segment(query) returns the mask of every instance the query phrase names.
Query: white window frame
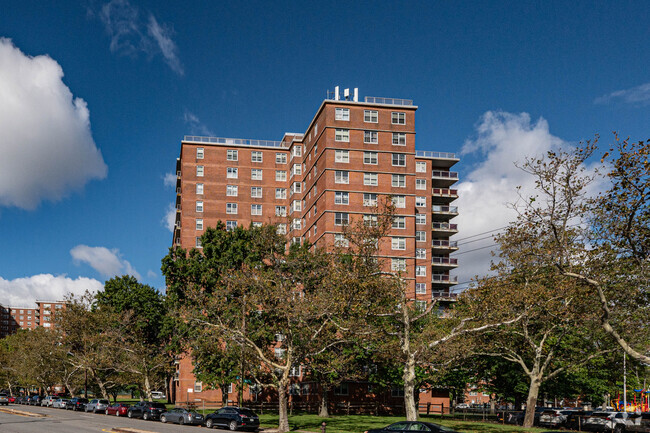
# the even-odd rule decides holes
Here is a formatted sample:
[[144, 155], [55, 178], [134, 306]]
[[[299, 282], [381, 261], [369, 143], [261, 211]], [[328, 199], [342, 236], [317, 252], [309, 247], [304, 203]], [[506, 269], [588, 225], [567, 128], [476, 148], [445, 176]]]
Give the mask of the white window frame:
[[377, 194], [375, 193], [364, 193], [363, 196], [363, 206], [370, 206], [372, 207], [377, 206]]
[[378, 163], [378, 152], [366, 151], [364, 151], [364, 156], [363, 163], [369, 165], [377, 165]]
[[286, 199], [287, 197], [287, 193], [286, 188], [276, 188], [275, 191], [275, 198], [278, 199]]
[[238, 161], [238, 150], [230, 149], [228, 149], [227, 152], [227, 161]]
[[226, 178], [235, 179], [239, 178], [238, 177], [238, 168], [236, 167], [227, 167], [227, 174]]
[[406, 217], [404, 216], [394, 216], [392, 222], [392, 228], [395, 229], [405, 229], [406, 227]]
[[[199, 249], [203, 248], [202, 245], [201, 239], [200, 237], [196, 237], [195, 240], [195, 247]], [[30, 324], [32, 323], [27, 323]]]
[[427, 217], [425, 213], [418, 213], [415, 215], [415, 219], [416, 225], [426, 225], [427, 223]]
[[252, 151], [251, 154], [251, 162], [254, 163], [262, 163], [263, 161], [263, 155], [262, 151]]
[[418, 264], [415, 268], [415, 276], [418, 277], [426, 277], [426, 272], [427, 266], [419, 265]]
[[364, 173], [364, 185], [367, 186], [378, 186], [378, 174], [376, 173]]
[[422, 231], [418, 230], [417, 232], [416, 230], [416, 242], [426, 242], [426, 231]]
[[378, 142], [378, 131], [367, 130], [365, 131], [364, 132], [364, 143], [371, 144], [377, 144]]
[[278, 223], [276, 227], [276, 230], [277, 234], [282, 235], [286, 235], [287, 232], [285, 223]]
[[406, 250], [406, 238], [404, 237], [392, 237], [391, 240], [391, 249], [394, 250]]
[[415, 294], [418, 295], [425, 295], [427, 292], [426, 287], [426, 283], [416, 283], [415, 286]]
[[395, 195], [391, 198], [393, 203], [396, 208], [405, 208], [406, 206], [406, 197], [403, 195]]
[[198, 195], [203, 195], [204, 193], [204, 184], [202, 183], [197, 183], [196, 186], [195, 193]]
[[349, 130], [347, 129], [336, 129], [335, 132], [335, 141], [340, 142], [349, 142]]
[[294, 212], [301, 212], [302, 210], [302, 204], [301, 200], [293, 200], [292, 204], [292, 208]]
[[369, 226], [375, 227], [378, 226], [378, 216], [374, 214], [364, 214], [363, 217], [364, 225]]
[[336, 246], [343, 247], [349, 247], [349, 241], [345, 236], [344, 234], [340, 233], [335, 233], [334, 236], [334, 241]]
[[405, 125], [406, 123], [406, 113], [404, 112], [391, 112], [391, 123], [394, 124], [401, 125]]
[[260, 181], [263, 180], [263, 170], [261, 169], [251, 169], [251, 180], [256, 180]]
[[340, 184], [349, 184], [349, 172], [344, 170], [336, 170], [335, 173], [335, 183]]
[[406, 144], [406, 133], [400, 132], [393, 132], [392, 135], [392, 145], [399, 146], [405, 146]]
[[196, 201], [195, 206], [195, 211], [201, 213], [204, 211], [204, 202], [202, 201]]
[[416, 196], [415, 201], [415, 206], [418, 207], [426, 207], [426, 197], [424, 196]]
[[391, 157], [391, 160], [392, 166], [406, 167], [406, 154], [400, 153], [393, 153]]
[[287, 179], [287, 172], [284, 170], [276, 170], [275, 175], [275, 180], [278, 181], [286, 181]]
[[426, 190], [427, 186], [426, 181], [427, 183], [426, 179], [416, 179], [415, 185], [415, 189], [420, 190]]
[[293, 194], [294, 193], [302, 193], [302, 182], [293, 182], [292, 187]]
[[275, 160], [276, 164], [286, 164], [287, 162], [287, 154], [283, 153], [276, 153], [276, 158]]
[[203, 147], [200, 147], [196, 148], [196, 159], [204, 159], [204, 149]]
[[195, 230], [200, 231], [204, 230], [203, 229], [203, 219], [196, 219], [195, 222]]
[[427, 163], [423, 161], [416, 161], [416, 172], [426, 173], [427, 171]]
[[344, 226], [349, 224], [349, 214], [345, 212], [335, 212], [335, 219], [334, 224], [337, 226]]
[[416, 248], [416, 259], [426, 259], [426, 249], [424, 248]]
[[302, 175], [302, 165], [298, 163], [294, 164], [293, 163], [292, 171], [293, 175]]
[[263, 196], [263, 194], [262, 187], [251, 187], [251, 198], [262, 198]]
[[394, 187], [401, 188], [405, 188], [406, 186], [406, 176], [401, 174], [392, 174], [391, 181], [391, 186]]
[[261, 216], [262, 214], [262, 204], [252, 204], [251, 207], [251, 215], [254, 216]]
[[275, 215], [278, 216], [282, 217], [286, 217], [287, 213], [286, 210], [286, 206], [275, 206]]
[[342, 205], [348, 205], [349, 203], [349, 193], [347, 192], [336, 191], [335, 194], [335, 203], [333, 204]]
[[298, 145], [295, 145], [292, 150], [292, 154], [294, 157], [298, 157], [302, 156], [302, 146]]
[[367, 123], [378, 123], [378, 111], [374, 110], [364, 110], [364, 122]]
[[335, 120], [344, 121], [349, 121], [350, 119], [350, 112], [349, 108], [335, 108]]
[[196, 168], [196, 177], [204, 177], [204, 171], [205, 173], [204, 166], [202, 165], [197, 165]]
[[347, 150], [335, 150], [335, 162], [340, 163], [349, 163], [349, 151]]
[[237, 214], [238, 212], [238, 204], [236, 203], [226, 203], [226, 213], [229, 214]]
[[238, 196], [238, 186], [236, 185], [227, 185], [226, 194], [226, 196], [234, 196], [234, 197]]
[[391, 261], [391, 271], [406, 271], [407, 267], [406, 263], [406, 259], [402, 258], [392, 258]]

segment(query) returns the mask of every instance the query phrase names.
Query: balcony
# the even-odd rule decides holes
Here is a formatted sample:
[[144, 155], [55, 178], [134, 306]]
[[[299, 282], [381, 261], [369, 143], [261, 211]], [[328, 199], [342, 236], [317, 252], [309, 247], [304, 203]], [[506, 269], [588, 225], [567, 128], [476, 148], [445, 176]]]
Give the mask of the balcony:
[[456, 301], [459, 294], [455, 293], [451, 293], [448, 291], [432, 291], [432, 300], [441, 300]]
[[437, 239], [433, 239], [432, 242], [432, 249], [437, 253], [443, 254], [444, 253], [449, 253], [458, 250], [457, 241], [453, 241]]
[[451, 285], [449, 286], [454, 285], [458, 283], [458, 277], [456, 276], [442, 275], [438, 274], [434, 274], [433, 276], [432, 274], [432, 284]]
[[458, 228], [457, 224], [452, 224], [444, 222], [433, 222], [432, 225], [432, 232], [433, 236], [440, 237], [447, 237], [452, 235], [458, 233]]
[[458, 215], [458, 207], [454, 206], [437, 205], [433, 205], [431, 210], [432, 214], [432, 219], [439, 221], [446, 221]]
[[459, 161], [459, 160], [454, 153], [443, 152], [421, 151], [416, 151], [416, 158], [424, 158], [431, 159], [432, 167], [439, 168], [449, 168]]
[[436, 185], [443, 187], [447, 187], [453, 184], [458, 181], [458, 172], [443, 171], [433, 170], [432, 173], [432, 180], [434, 180]]
[[450, 258], [445, 256], [432, 256], [432, 264], [433, 268], [438, 269], [452, 269], [458, 267], [458, 259], [454, 258]]
[[432, 188], [432, 203], [438, 203], [447, 204], [454, 200], [458, 198], [457, 189], [437, 188]]

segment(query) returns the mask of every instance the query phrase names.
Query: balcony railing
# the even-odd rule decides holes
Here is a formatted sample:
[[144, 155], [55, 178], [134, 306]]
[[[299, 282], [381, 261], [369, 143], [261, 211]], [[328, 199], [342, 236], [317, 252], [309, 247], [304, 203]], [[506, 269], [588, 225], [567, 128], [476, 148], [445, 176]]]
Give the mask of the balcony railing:
[[215, 137], [197, 136], [184, 136], [183, 142], [195, 142], [215, 144], [235, 145], [242, 146], [274, 147], [283, 148], [288, 148], [290, 144], [280, 141], [260, 140], [232, 138]]
[[367, 103], [371, 103], [382, 104], [392, 105], [413, 106], [413, 100], [406, 99], [392, 98], [376, 97], [366, 96], [363, 100]]
[[456, 206], [449, 206], [433, 205], [432, 208], [432, 212], [437, 213], [444, 213], [457, 214], [458, 212], [458, 207]]
[[458, 172], [440, 171], [432, 171], [432, 178], [441, 178], [458, 180]]
[[433, 188], [432, 191], [432, 195], [442, 197], [457, 197], [457, 189], [437, 188]]
[[432, 264], [445, 265], [452, 265], [457, 266], [458, 264], [458, 260], [459, 259], [440, 256], [433, 256], [432, 259]]
[[432, 243], [432, 247], [437, 248], [458, 248], [457, 241], [441, 240], [433, 240]]
[[451, 293], [447, 291], [432, 291], [432, 298], [433, 300], [441, 298], [457, 299], [458, 295], [457, 293]]
[[434, 222], [433, 224], [432, 222], [432, 229], [435, 230], [453, 231], [457, 231], [458, 230], [458, 226], [457, 224], [443, 223]]
[[430, 158], [439, 159], [458, 159], [454, 153], [445, 152], [423, 151], [416, 151], [416, 157]]
[[458, 277], [456, 276], [442, 275], [434, 275], [436, 274], [432, 275], [432, 282], [450, 283], [454, 284], [458, 282]]

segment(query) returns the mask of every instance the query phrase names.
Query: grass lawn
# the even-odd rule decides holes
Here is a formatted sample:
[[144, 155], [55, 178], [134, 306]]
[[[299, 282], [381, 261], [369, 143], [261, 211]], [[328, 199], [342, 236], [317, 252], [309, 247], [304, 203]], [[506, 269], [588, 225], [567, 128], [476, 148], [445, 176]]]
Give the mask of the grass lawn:
[[[326, 433], [362, 433], [367, 429], [380, 428], [398, 421], [404, 420], [404, 417], [394, 416], [376, 416], [368, 415], [332, 416], [328, 418], [322, 418], [312, 414], [289, 416], [289, 423], [292, 431], [321, 432], [321, 422], [326, 422]], [[545, 429], [535, 428], [527, 429], [517, 426], [492, 423], [445, 419], [440, 420], [440, 416], [421, 416], [421, 420], [440, 424], [462, 432], [471, 433], [521, 433], [527, 432], [540, 433]], [[276, 414], [259, 415], [262, 428], [277, 428], [278, 418]]]

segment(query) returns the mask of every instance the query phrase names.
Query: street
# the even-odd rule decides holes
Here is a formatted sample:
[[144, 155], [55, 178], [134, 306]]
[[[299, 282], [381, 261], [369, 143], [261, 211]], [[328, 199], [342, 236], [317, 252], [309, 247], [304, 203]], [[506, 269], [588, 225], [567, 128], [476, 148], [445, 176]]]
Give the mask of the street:
[[[183, 426], [175, 424], [164, 424], [158, 421], [146, 421], [139, 419], [129, 419], [125, 417], [119, 417], [49, 408], [34, 406], [11, 405], [7, 408], [28, 413], [46, 415], [42, 417], [33, 417], [8, 413], [0, 411], [0, 432], [5, 433], [83, 433], [110, 432], [115, 428], [133, 429], [133, 432], [144, 433], [144, 432], [161, 433], [191, 431], [198, 429], [205, 429], [205, 427], [189, 426]], [[220, 433], [224, 430], [213, 430]]]

